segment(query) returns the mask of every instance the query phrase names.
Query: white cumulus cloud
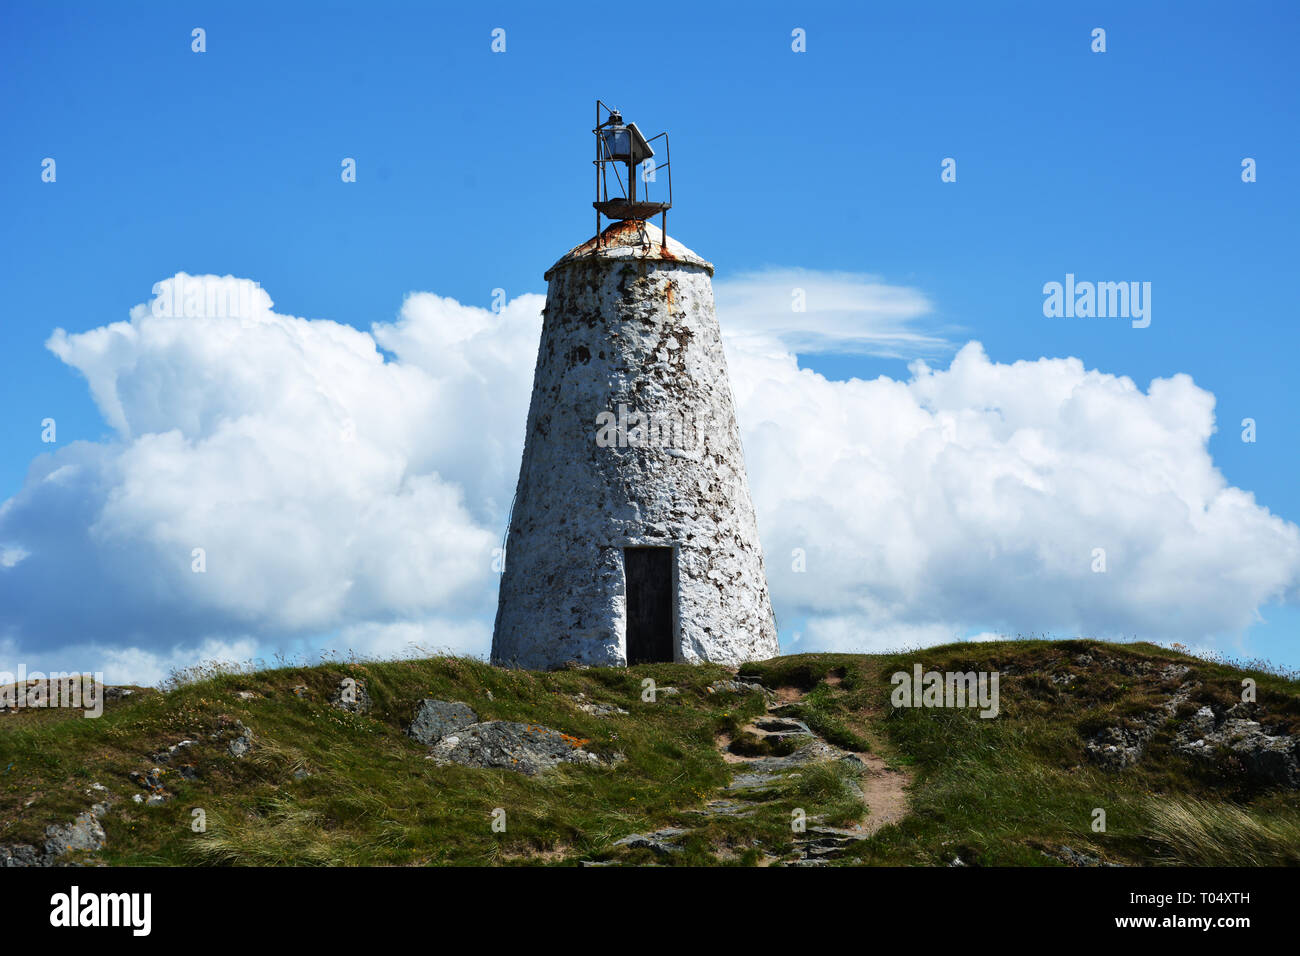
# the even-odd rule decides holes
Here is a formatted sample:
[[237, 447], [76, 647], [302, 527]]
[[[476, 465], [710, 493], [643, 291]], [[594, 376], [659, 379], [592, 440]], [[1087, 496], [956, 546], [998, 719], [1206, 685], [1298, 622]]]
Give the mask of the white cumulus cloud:
[[[366, 333], [338, 323], [279, 315], [261, 290], [239, 315], [138, 305], [128, 319], [80, 334], [53, 333], [47, 347], [82, 374], [116, 438], [103, 443], [77, 442], [36, 461], [24, 488], [0, 510], [0, 540], [6, 544], [0, 578], [5, 631], [23, 647], [132, 647], [170, 662], [176, 644], [196, 648], [232, 634], [255, 633], [266, 642], [357, 627], [387, 648], [386, 628], [440, 617], [458, 623], [491, 615], [496, 579], [491, 563], [513, 487], [506, 468], [521, 443], [531, 367], [518, 341], [538, 341], [541, 296], [521, 296], [498, 314], [423, 294], [408, 297], [397, 320]], [[160, 284], [159, 297], [172, 298], [169, 287], [230, 281], [181, 275]], [[136, 657], [141, 673], [157, 670]]]
[[[787, 615], [809, 619], [808, 633], [822, 628], [837, 647], [847, 647], [855, 630], [868, 647], [903, 627], [955, 631], [992, 626], [1023, 634], [1050, 631], [1192, 640], [1246, 628], [1262, 603], [1293, 596], [1300, 573], [1300, 529], [1259, 505], [1250, 493], [1228, 485], [1208, 454], [1215, 399], [1184, 374], [1155, 380], [1145, 392], [1128, 379], [1085, 369], [1078, 359], [1044, 359], [998, 364], [973, 341], [960, 349], [947, 370], [913, 362], [910, 380], [831, 381], [798, 366], [793, 356], [734, 355], [732, 376], [771, 585]], [[804, 549], [806, 572], [793, 571], [795, 549]]]

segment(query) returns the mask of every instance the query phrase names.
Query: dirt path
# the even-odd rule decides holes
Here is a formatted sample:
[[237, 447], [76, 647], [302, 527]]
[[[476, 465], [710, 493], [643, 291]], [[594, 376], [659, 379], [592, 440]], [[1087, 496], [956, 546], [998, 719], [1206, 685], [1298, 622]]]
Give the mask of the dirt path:
[[[912, 778], [906, 771], [891, 767], [876, 753], [844, 750], [828, 742], [797, 717], [798, 706], [806, 696], [795, 688], [766, 689], [752, 683], [732, 681], [718, 690], [733, 693], [749, 693], [762, 689], [767, 702], [765, 714], [743, 727], [737, 737], [719, 734], [714, 743], [731, 772], [730, 781], [699, 809], [689, 811], [727, 830], [728, 821], [753, 817], [771, 797], [779, 797], [798, 781], [802, 771], [815, 765], [838, 764], [849, 771], [840, 778], [862, 805], [862, 813], [845, 827], [826, 826], [822, 816], [810, 813], [790, 840], [768, 848], [749, 837], [742, 846], [761, 849], [758, 865], [823, 866], [831, 864], [847, 850], [888, 825], [902, 821], [910, 811], [907, 790]], [[614, 845], [646, 849], [664, 857], [683, 851], [680, 842], [696, 828], [681, 825], [625, 836]], [[721, 859], [734, 859], [739, 851], [724, 836], [713, 851]], [[746, 746], [736, 746], [743, 735]]]
[[736, 803], [730, 797], [738, 791], [766, 790], [781, 787], [782, 771], [818, 763], [841, 762], [856, 772], [851, 777], [864, 807], [863, 815], [850, 827], [809, 826], [804, 836], [794, 841], [800, 857], [793, 865], [824, 865], [856, 841], [865, 839], [883, 827], [901, 821], [910, 811], [907, 789], [912, 778], [906, 771], [890, 767], [880, 755], [869, 752], [844, 750], [829, 743], [793, 714], [805, 695], [798, 689], [786, 687], [767, 692], [767, 714], [742, 728], [742, 733], [753, 734], [760, 748], [765, 740], [777, 743], [788, 740], [801, 742], [799, 748], [787, 756], [748, 756], [731, 752], [733, 738], [720, 735], [715, 742], [725, 762], [733, 767], [733, 777], [725, 792], [709, 805], [724, 813], [735, 812]]
[[911, 783], [910, 775], [904, 771], [890, 768], [884, 759], [872, 753], [857, 753], [867, 768], [860, 781], [864, 794], [864, 800], [869, 812], [861, 824], [872, 834], [882, 827], [899, 822], [911, 811], [906, 789]]

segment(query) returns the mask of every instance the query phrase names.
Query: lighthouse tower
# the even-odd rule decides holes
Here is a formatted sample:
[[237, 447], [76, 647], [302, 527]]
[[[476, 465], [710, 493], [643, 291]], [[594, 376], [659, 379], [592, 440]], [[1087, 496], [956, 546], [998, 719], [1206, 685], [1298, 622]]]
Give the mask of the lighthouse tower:
[[[665, 217], [672, 200], [655, 202], [635, 194], [638, 175], [645, 186], [665, 177], [667, 134], [646, 141], [634, 125], [597, 105], [597, 234], [562, 257], [546, 274], [548, 290], [518, 485], [510, 521], [492, 649], [492, 663], [536, 669], [558, 668], [568, 662], [616, 666], [658, 661], [709, 661], [732, 665], [777, 655], [778, 643], [711, 287], [712, 265], [650, 223], [650, 215]], [[620, 184], [619, 166], [627, 170], [627, 187], [612, 197], [606, 184], [611, 170]], [[662, 136], [665, 162], [654, 168], [654, 146]], [[602, 231], [601, 215], [615, 221]]]

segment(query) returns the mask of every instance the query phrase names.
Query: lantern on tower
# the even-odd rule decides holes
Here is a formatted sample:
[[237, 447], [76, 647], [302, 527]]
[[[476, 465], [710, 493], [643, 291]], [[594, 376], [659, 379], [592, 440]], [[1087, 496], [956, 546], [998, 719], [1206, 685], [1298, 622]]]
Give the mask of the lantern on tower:
[[[666, 212], [672, 205], [672, 192], [669, 143], [666, 131], [647, 140], [634, 122], [625, 122], [619, 109], [611, 109], [597, 99], [596, 110], [596, 125], [593, 131], [596, 141], [596, 197], [593, 205], [596, 210], [596, 236], [601, 237], [601, 216], [614, 220], [646, 220], [657, 215], [661, 217], [662, 242], [666, 243]], [[650, 199], [650, 189], [661, 171], [667, 171], [666, 200]], [[662, 163], [657, 162], [653, 144], [661, 141], [664, 157]], [[642, 188], [638, 191], [637, 179], [642, 181]]]

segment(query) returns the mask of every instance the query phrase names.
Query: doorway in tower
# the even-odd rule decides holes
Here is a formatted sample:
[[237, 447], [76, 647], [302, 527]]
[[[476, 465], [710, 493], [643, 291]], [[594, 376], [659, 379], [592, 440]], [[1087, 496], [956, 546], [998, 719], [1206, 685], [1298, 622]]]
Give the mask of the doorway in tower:
[[630, 547], [624, 549], [627, 616], [626, 635], [626, 657], [628, 665], [655, 662], [670, 662], [674, 660], [673, 607], [674, 600], [673, 579], [673, 547]]

